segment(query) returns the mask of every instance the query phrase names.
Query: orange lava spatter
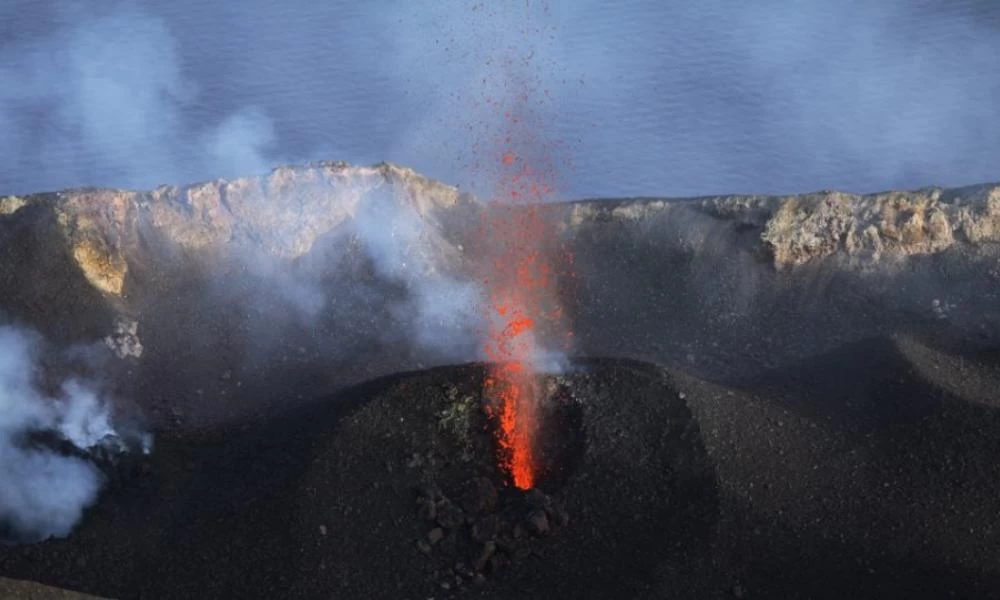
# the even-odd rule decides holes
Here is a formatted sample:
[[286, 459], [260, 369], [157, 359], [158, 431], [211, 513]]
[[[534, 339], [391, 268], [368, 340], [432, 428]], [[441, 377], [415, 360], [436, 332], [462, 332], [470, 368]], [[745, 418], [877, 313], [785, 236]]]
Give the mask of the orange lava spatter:
[[495, 248], [490, 276], [487, 281], [490, 297], [486, 354], [493, 364], [486, 382], [486, 394], [495, 404], [492, 414], [497, 420], [497, 436], [501, 465], [510, 476], [515, 487], [526, 490], [535, 486], [538, 472], [535, 444], [538, 434], [538, 387], [535, 366], [543, 326], [551, 330], [561, 317], [553, 286], [554, 282], [549, 243], [553, 236], [541, 212], [542, 195], [552, 188], [539, 184], [529, 166], [515, 167], [509, 153], [504, 153], [500, 162], [513, 171], [502, 180], [498, 197], [513, 199], [495, 202], [491, 208], [487, 230]]
[[[552, 121], [550, 86], [542, 80], [547, 53], [535, 50], [552, 36], [547, 2], [532, 2], [482, 6], [475, 19], [495, 18], [495, 12], [520, 23], [521, 40], [511, 43], [510, 34], [496, 37], [496, 44], [486, 44], [488, 56], [484, 56], [484, 71], [495, 76], [480, 79], [485, 88], [471, 100], [476, 110], [488, 109], [497, 120], [487, 119], [479, 124], [489, 134], [479, 137], [471, 147], [472, 169], [483, 172], [495, 187], [492, 201], [486, 206], [481, 241], [485, 252], [479, 266], [488, 297], [481, 312], [485, 331], [485, 353], [492, 365], [483, 385], [491, 420], [495, 423], [499, 464], [516, 488], [529, 489], [537, 484], [540, 470], [537, 440], [540, 433], [538, 361], [542, 349], [560, 349], [559, 337], [568, 343], [570, 334], [563, 325], [556, 287], [559, 276], [572, 267], [568, 256], [557, 252], [557, 235], [542, 206], [555, 190], [553, 143], [545, 139], [546, 125]], [[470, 123], [468, 130], [478, 130], [478, 126]]]
[[511, 476], [514, 486], [520, 489], [529, 489], [534, 487], [536, 470], [533, 449], [535, 399], [529, 373], [521, 363], [514, 362], [498, 365], [492, 369], [490, 377], [487, 381], [487, 388], [499, 404], [498, 425], [498, 441], [502, 455], [501, 465]]

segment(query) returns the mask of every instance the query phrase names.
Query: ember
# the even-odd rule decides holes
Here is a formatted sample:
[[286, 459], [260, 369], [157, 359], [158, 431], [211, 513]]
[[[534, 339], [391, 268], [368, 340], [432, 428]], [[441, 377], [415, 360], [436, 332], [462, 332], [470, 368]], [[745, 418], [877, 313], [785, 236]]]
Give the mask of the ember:
[[535, 411], [535, 397], [532, 387], [531, 375], [522, 362], [514, 362], [501, 365], [495, 368], [486, 383], [487, 393], [499, 402], [499, 417], [498, 440], [501, 452], [501, 463], [512, 478], [515, 486], [520, 489], [528, 489], [534, 486], [536, 468], [532, 445], [536, 426]]
[[[493, 364], [484, 386], [484, 396], [490, 401], [489, 413], [496, 426], [498, 461], [516, 489], [530, 489], [537, 483], [538, 388], [536, 359], [554, 346], [561, 346], [555, 338], [569, 339], [556, 300], [555, 280], [561, 262], [553, 242], [556, 238], [552, 225], [546, 221], [542, 207], [554, 192], [554, 143], [539, 134], [550, 117], [546, 104], [551, 97], [535, 52], [537, 40], [547, 33], [543, 27], [523, 27], [523, 44], [495, 46], [497, 53], [484, 58], [499, 79], [483, 78], [484, 89], [473, 102], [495, 113], [501, 125], [497, 131], [489, 124], [486, 138], [473, 145], [472, 153], [487, 153], [474, 162], [476, 171], [485, 163], [485, 175], [495, 186], [492, 204], [487, 208], [480, 238], [487, 248], [480, 266], [488, 300], [482, 310], [486, 341], [485, 355]], [[530, 9], [521, 17], [532, 22], [549, 17], [547, 4]], [[477, 130], [476, 124], [469, 123], [470, 130]]]
[[[534, 486], [537, 478], [536, 452], [538, 387], [534, 360], [541, 352], [540, 337], [544, 330], [549, 334], [564, 330], [554, 288], [556, 269], [552, 267], [556, 253], [551, 241], [555, 238], [540, 209], [546, 195], [552, 193], [552, 186], [545, 182], [542, 174], [508, 150], [501, 157], [504, 175], [485, 230], [494, 244], [491, 269], [485, 281], [489, 291], [487, 357], [495, 364], [486, 380], [484, 394], [494, 403], [490, 414], [499, 422], [497, 430], [501, 464], [509, 474], [515, 487], [524, 490]], [[518, 117], [509, 116], [515, 124]]]
[[502, 214], [494, 220], [493, 235], [502, 240], [503, 255], [495, 261], [496, 274], [490, 280], [492, 302], [486, 355], [496, 364], [485, 383], [485, 395], [495, 403], [491, 414], [498, 422], [498, 440], [501, 456], [501, 463], [511, 476], [515, 487], [529, 490], [535, 483], [537, 466], [534, 457], [534, 441], [538, 426], [536, 417], [538, 394], [533, 358], [539, 354], [537, 326], [542, 321], [550, 323], [558, 319], [558, 312], [547, 310], [546, 304], [551, 298], [549, 268], [543, 253], [539, 251], [545, 232], [544, 224], [533, 208], [515, 211], [498, 211]]

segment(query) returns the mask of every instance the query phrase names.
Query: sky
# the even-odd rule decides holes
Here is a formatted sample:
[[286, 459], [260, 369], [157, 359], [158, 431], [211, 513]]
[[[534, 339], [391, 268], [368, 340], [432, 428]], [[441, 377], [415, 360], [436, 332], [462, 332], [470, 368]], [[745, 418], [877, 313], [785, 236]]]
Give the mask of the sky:
[[554, 166], [558, 198], [735, 193], [790, 193], [832, 188], [860, 192], [996, 181], [1000, 157], [1000, 4], [982, 0], [841, 0], [679, 1], [515, 0], [492, 2], [441, 0], [204, 3], [196, 0], [91, 2], [8, 0], [0, 6], [0, 195], [95, 185], [136, 188], [262, 173], [280, 164], [330, 159], [365, 165], [386, 160], [410, 166], [430, 176], [489, 195], [489, 176], [476, 166], [498, 154], [509, 108], [526, 114], [533, 137], [516, 141]]

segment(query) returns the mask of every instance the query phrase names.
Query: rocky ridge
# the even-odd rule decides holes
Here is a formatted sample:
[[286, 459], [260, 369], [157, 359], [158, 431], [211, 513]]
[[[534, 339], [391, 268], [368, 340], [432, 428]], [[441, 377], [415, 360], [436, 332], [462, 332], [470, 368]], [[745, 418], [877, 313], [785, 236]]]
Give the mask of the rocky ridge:
[[[401, 370], [473, 359], [474, 352], [446, 341], [447, 351], [434, 357], [413, 340], [414, 310], [424, 310], [431, 338], [446, 337], [464, 285], [476, 285], [475, 268], [490, 242], [482, 232], [485, 201], [397, 165], [352, 166], [339, 161], [277, 168], [267, 175], [142, 191], [83, 189], [0, 199], [0, 311], [62, 344], [102, 340], [122, 365], [122, 396], [145, 398], [167, 416], [229, 401], [233, 411], [248, 410], [250, 390], [262, 398], [282, 393], [298, 398]], [[575, 260], [575, 276], [558, 282], [579, 354], [623, 356], [660, 363], [682, 361], [723, 375], [773, 365], [853, 339], [889, 333], [920, 319], [946, 322], [962, 334], [1000, 340], [1000, 184], [858, 195], [829, 191], [793, 196], [597, 199], [547, 204], [544, 211]], [[357, 242], [359, 221], [381, 238], [381, 249]], [[404, 214], [399, 232], [385, 222]], [[370, 206], [388, 200], [379, 213]]]
[[777, 269], [787, 269], [835, 255], [842, 255], [867, 264], [909, 256], [933, 254], [959, 245], [973, 247], [1000, 242], [1000, 185], [993, 184], [951, 189], [933, 188], [911, 191], [895, 191], [863, 195], [829, 191], [789, 196], [732, 195], [686, 199], [643, 198], [613, 201], [604, 206], [599, 200], [574, 203], [570, 225], [599, 219], [641, 221], [657, 213], [694, 211], [733, 223], [735, 227], [760, 230], [760, 243]]
[[[148, 191], [81, 189], [24, 196], [0, 196], [0, 224], [29, 207], [40, 207], [56, 217], [76, 264], [93, 287], [105, 294], [121, 297], [137, 247], [140, 226], [148, 225], [181, 249], [195, 252], [212, 250], [230, 244], [255, 246], [280, 258], [291, 259], [307, 254], [318, 238], [352, 216], [367, 193], [383, 187], [401, 192], [423, 217], [460, 205], [475, 204], [478, 200], [456, 188], [425, 178], [411, 169], [387, 163], [371, 166], [354, 166], [341, 162], [323, 162], [280, 167], [265, 176], [212, 181], [183, 186], [167, 185]], [[760, 230], [759, 243], [777, 269], [791, 268], [834, 255], [843, 255], [866, 262], [937, 253], [957, 245], [973, 247], [1000, 242], [1000, 185], [982, 185], [953, 189], [932, 188], [861, 195], [830, 191], [790, 196], [733, 195], [695, 198], [648, 198], [577, 201], [566, 205], [565, 225], [571, 228], [596, 220], [642, 221], [657, 213], [699, 213], [732, 223], [736, 227]]]
[[0, 219], [11, 219], [26, 207], [38, 207], [55, 216], [76, 264], [94, 288], [107, 295], [122, 296], [130, 265], [140, 247], [140, 230], [144, 225], [158, 232], [178, 248], [188, 252], [209, 251], [230, 244], [255, 246], [280, 258], [290, 259], [306, 255], [317, 238], [351, 217], [364, 194], [384, 186], [402, 192], [422, 215], [469, 200], [455, 189], [424, 178], [412, 170], [388, 164], [354, 168], [344, 163], [323, 162], [301, 166], [277, 167], [267, 176], [205, 182], [186, 186], [161, 186], [149, 192], [106, 189], [81, 189], [17, 197], [0, 197]]

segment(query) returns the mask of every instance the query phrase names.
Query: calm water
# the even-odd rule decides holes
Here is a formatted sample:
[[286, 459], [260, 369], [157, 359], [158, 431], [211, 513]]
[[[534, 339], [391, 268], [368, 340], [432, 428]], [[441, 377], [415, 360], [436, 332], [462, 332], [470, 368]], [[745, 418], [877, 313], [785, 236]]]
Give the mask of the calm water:
[[[990, 0], [856, 2], [849, 0], [667, 2], [656, 0], [617, 3], [582, 0], [477, 3], [436, 0], [349, 2], [213, 2], [49, 3], [36, 0], [5, 0], [0, 6], [0, 193], [20, 193], [82, 185], [145, 186], [259, 172], [281, 162], [330, 159], [361, 163], [394, 160], [450, 182], [476, 187], [489, 178], [469, 166], [489, 155], [506, 126], [501, 112], [482, 103], [487, 96], [530, 110], [533, 151], [557, 162], [563, 196], [803, 191], [830, 188], [864, 191], [935, 184], [951, 185], [1000, 180], [1000, 3]], [[525, 106], [516, 94], [536, 85]]]

